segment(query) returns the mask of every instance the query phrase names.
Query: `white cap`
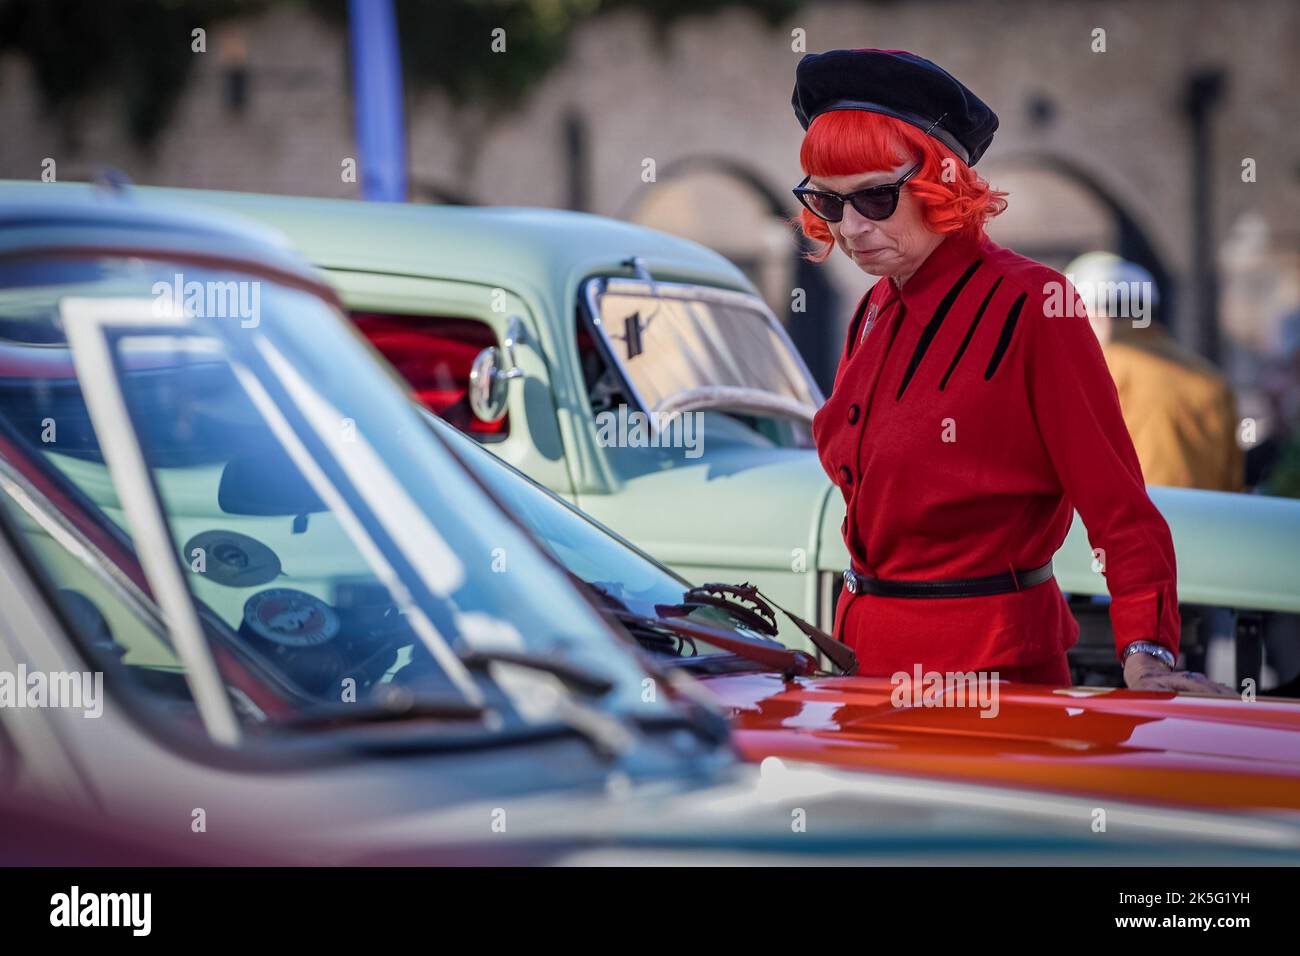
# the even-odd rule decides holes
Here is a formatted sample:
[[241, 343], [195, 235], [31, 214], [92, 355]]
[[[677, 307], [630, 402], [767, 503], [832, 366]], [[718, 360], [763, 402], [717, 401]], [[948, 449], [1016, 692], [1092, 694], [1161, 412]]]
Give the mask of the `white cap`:
[[1125, 289], [1124, 302], [1137, 302], [1136, 295], [1150, 309], [1158, 305], [1158, 289], [1151, 273], [1146, 269], [1111, 252], [1093, 251], [1077, 257], [1065, 268], [1065, 274], [1074, 286], [1088, 310], [1090, 316], [1099, 317], [1106, 314], [1109, 290]]

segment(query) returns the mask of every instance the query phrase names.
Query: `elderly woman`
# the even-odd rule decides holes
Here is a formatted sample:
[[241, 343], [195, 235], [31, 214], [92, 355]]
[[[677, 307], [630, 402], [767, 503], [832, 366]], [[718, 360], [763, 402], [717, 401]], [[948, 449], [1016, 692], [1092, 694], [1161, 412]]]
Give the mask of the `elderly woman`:
[[1169, 528], [1149, 498], [1109, 371], [1082, 304], [1060, 273], [989, 241], [983, 227], [1007, 202], [972, 170], [997, 129], [997, 116], [959, 81], [928, 60], [901, 51], [841, 50], [805, 56], [798, 66], [793, 106], [805, 133], [799, 160], [807, 176], [795, 192], [804, 207], [801, 226], [826, 258], [835, 246], [867, 274], [879, 276], [852, 316], [830, 397], [813, 422], [820, 460], [847, 502], [843, 533], [852, 561], [836, 612], [836, 636], [854, 648], [863, 674], [995, 670], [1004, 678], [1047, 684], [1069, 684], [1066, 653], [1080, 631], [1052, 574], [1052, 561], [1078, 509], [1111, 595], [1110, 616], [1127, 686], [1137, 689], [1233, 693], [1198, 674], [1174, 670], [1180, 633], [1174, 553]]

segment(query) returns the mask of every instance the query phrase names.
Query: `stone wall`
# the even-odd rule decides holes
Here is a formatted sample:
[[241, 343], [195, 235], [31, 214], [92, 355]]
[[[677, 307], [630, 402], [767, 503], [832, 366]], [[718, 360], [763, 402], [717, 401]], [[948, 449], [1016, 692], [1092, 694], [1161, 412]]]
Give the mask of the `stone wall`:
[[[660, 47], [644, 16], [630, 12], [591, 21], [576, 31], [569, 60], [543, 81], [520, 113], [495, 118], [427, 91], [408, 96], [410, 171], [417, 193], [507, 204], [561, 206], [569, 200], [565, 118], [578, 117], [588, 137], [585, 189], [590, 211], [648, 221], [696, 237], [760, 267], [754, 270], [779, 312], [794, 240], [743, 187], [703, 188], [717, 172], [673, 177], [674, 166], [701, 157], [739, 165], [784, 203], [798, 178], [797, 154], [801, 132], [788, 106], [796, 52], [791, 31], [803, 29], [810, 51], [842, 46], [905, 48], [933, 58], [965, 81], [1000, 112], [1001, 128], [980, 169], [994, 184], [1011, 192], [1011, 209], [992, 231], [996, 239], [1050, 259], [1115, 241], [1112, 223], [1094, 196], [1058, 167], [1066, 162], [1093, 179], [1131, 214], [1185, 291], [1191, 288], [1189, 131], [1180, 105], [1187, 77], [1195, 68], [1219, 66], [1227, 72], [1227, 93], [1213, 123], [1214, 244], [1224, 250], [1223, 326], [1235, 341], [1265, 349], [1276, 346], [1278, 319], [1300, 299], [1296, 250], [1300, 242], [1300, 130], [1295, 123], [1300, 6], [1288, 0], [1261, 0], [1246, 7], [1208, 0], [1062, 2], [917, 0], [897, 3], [812, 3], [789, 23], [771, 30], [743, 10], [680, 21]], [[85, 105], [76, 143], [66, 142], [38, 104], [24, 60], [0, 58], [0, 177], [38, 178], [44, 157], [57, 159], [59, 179], [85, 179], [101, 164], [121, 168], [137, 182], [335, 196], [355, 196], [357, 186], [341, 180], [340, 163], [355, 153], [345, 38], [299, 9], [281, 9], [214, 31], [173, 121], [150, 154], [129, 143], [110, 94]], [[856, 299], [869, 280], [844, 261], [826, 265], [841, 302]], [[249, 83], [245, 107], [232, 110], [224, 95], [228, 64], [246, 55]], [[727, 192], [718, 214], [699, 210], [697, 195]], [[1240, 162], [1249, 156], [1257, 163], [1257, 182], [1242, 183]], [[1092, 52], [1094, 28], [1106, 30], [1106, 53]], [[646, 159], [656, 162], [657, 182], [642, 181]], [[1186, 294], [1178, 326], [1186, 338]]]

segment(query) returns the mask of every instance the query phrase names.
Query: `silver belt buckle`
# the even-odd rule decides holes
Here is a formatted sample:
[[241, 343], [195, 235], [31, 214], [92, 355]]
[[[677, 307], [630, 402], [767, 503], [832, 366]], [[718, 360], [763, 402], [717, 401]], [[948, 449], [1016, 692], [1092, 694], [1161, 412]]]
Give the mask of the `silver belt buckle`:
[[858, 593], [858, 577], [855, 572], [850, 569], [845, 569], [843, 573], [844, 587], [852, 594]]

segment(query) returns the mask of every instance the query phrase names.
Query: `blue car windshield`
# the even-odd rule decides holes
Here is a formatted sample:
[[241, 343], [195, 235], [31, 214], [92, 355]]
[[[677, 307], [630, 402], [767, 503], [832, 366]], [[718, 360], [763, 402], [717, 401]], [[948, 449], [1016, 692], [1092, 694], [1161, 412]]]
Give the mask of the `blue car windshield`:
[[[673, 705], [645, 692], [646, 673], [630, 647], [546, 555], [483, 493], [329, 303], [308, 287], [262, 275], [135, 258], [37, 258], [0, 264], [0, 515], [41, 571], [90, 653], [130, 674], [135, 691], [192, 718], [192, 674], [158, 605], [165, 561], [177, 562], [239, 723], [247, 729], [309, 723], [312, 715], [391, 696], [473, 700], [524, 724], [548, 719], [545, 703], [568, 689], [543, 667], [468, 666], [464, 660], [503, 654], [571, 666], [599, 679], [598, 708], [653, 718]], [[137, 446], [165, 523], [167, 556], [161, 565], [148, 536], [131, 516], [135, 492], [122, 465]], [[121, 422], [113, 417], [112, 395], [120, 396]]]

